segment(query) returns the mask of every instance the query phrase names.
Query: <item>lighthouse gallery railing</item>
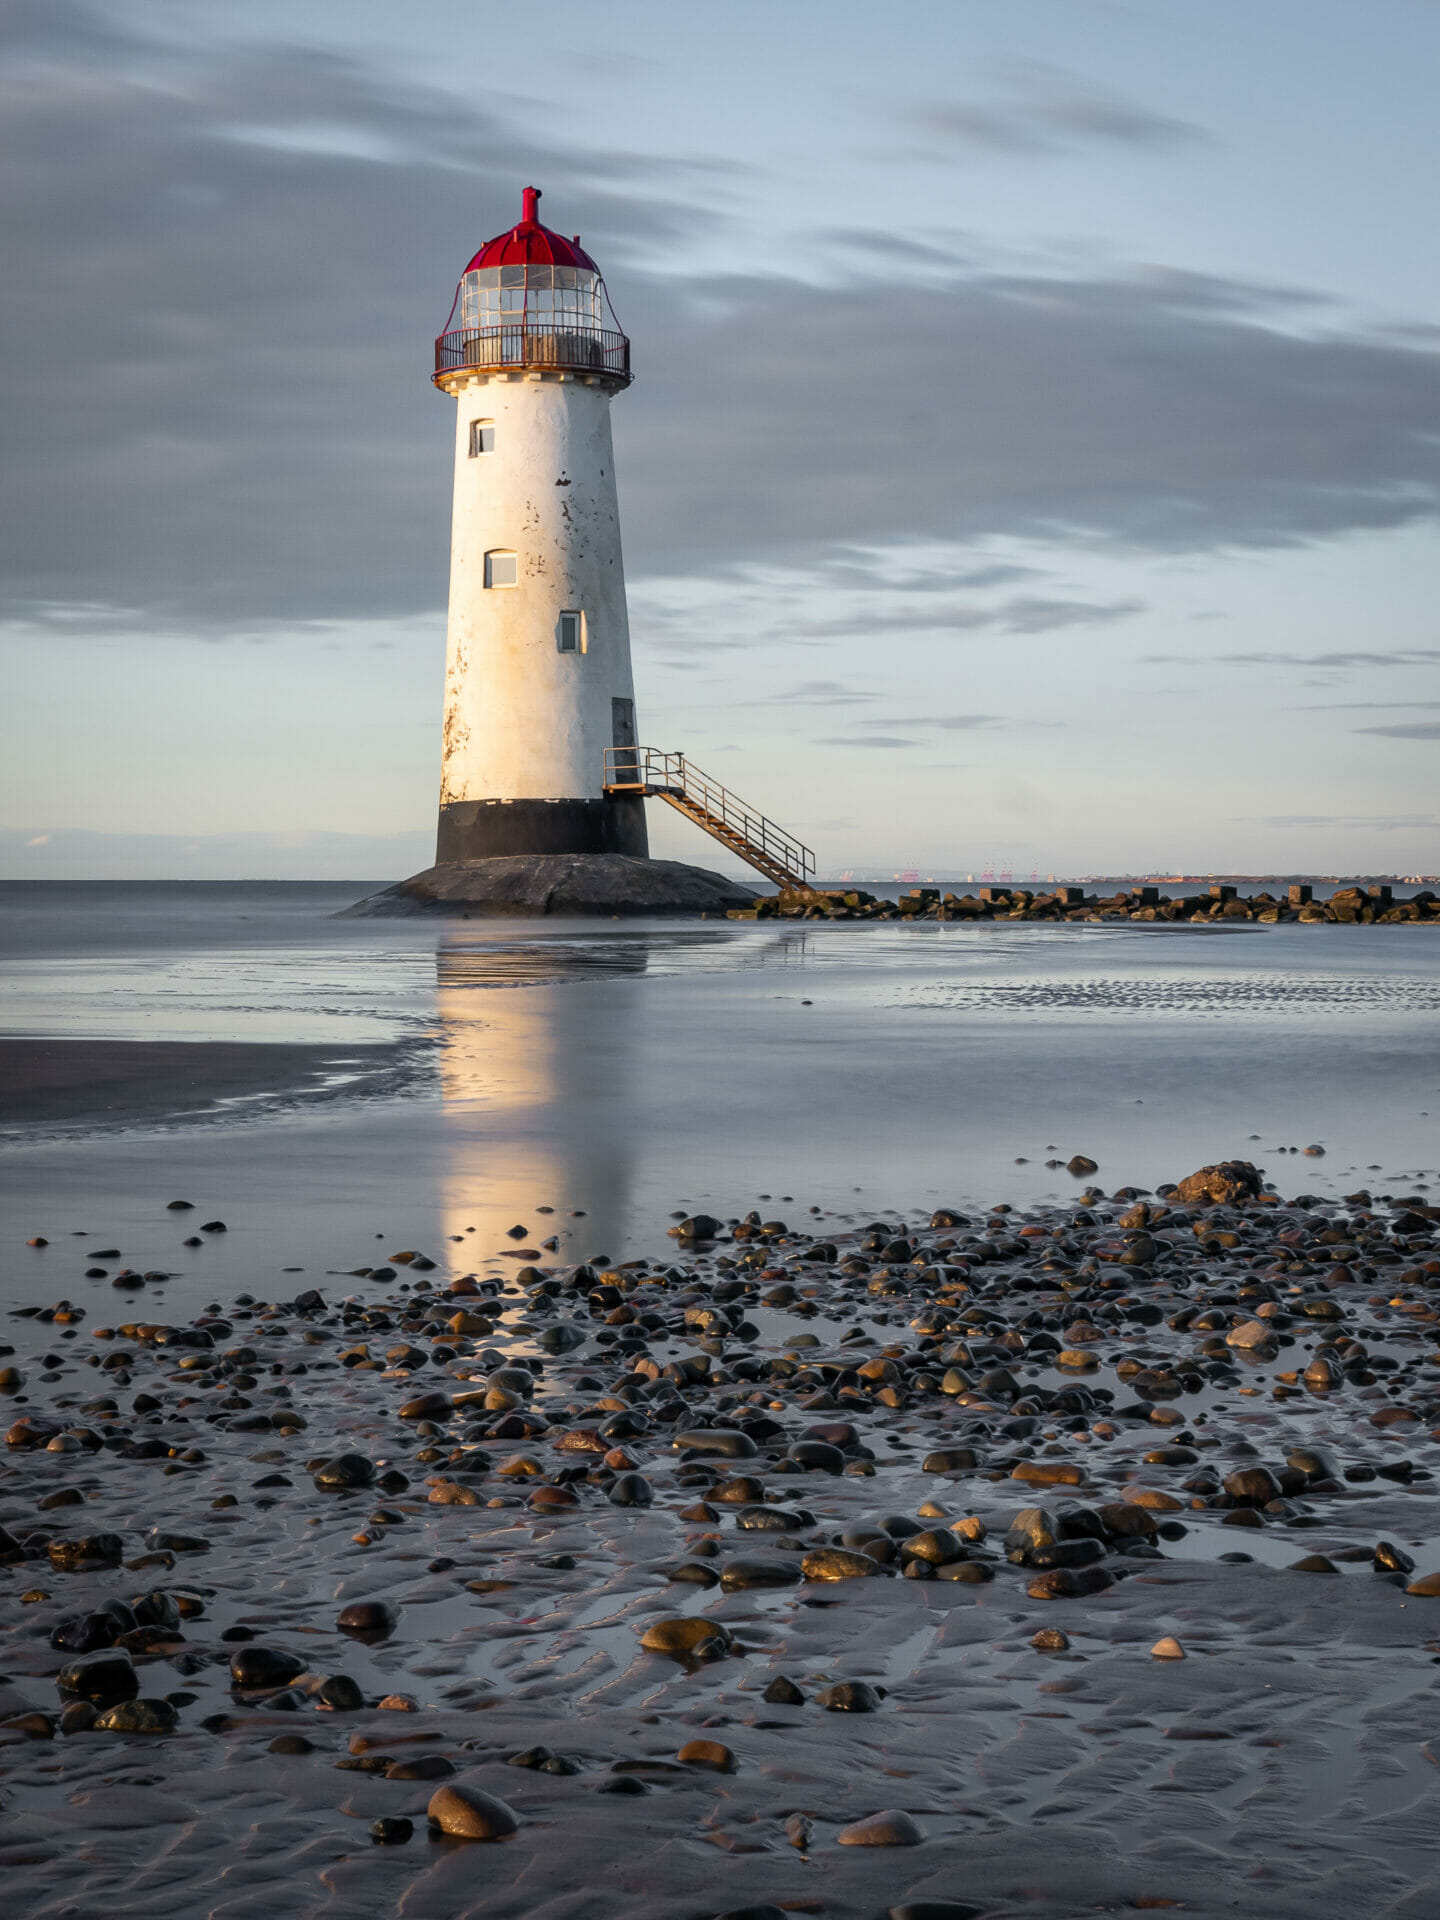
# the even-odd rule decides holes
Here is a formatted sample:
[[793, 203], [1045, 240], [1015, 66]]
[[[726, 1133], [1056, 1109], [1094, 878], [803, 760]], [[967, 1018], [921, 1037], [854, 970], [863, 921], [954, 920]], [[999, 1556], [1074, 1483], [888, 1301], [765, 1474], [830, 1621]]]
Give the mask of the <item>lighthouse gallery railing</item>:
[[519, 322], [492, 327], [449, 331], [436, 338], [435, 362], [437, 375], [475, 368], [535, 368], [597, 373], [628, 381], [630, 377], [630, 342], [619, 330], [576, 327], [557, 328]]
[[817, 865], [812, 851], [792, 835], [752, 809], [721, 784], [698, 770], [684, 755], [643, 747], [619, 747], [605, 750], [605, 788], [608, 794], [636, 793], [665, 800], [784, 890], [809, 887]]

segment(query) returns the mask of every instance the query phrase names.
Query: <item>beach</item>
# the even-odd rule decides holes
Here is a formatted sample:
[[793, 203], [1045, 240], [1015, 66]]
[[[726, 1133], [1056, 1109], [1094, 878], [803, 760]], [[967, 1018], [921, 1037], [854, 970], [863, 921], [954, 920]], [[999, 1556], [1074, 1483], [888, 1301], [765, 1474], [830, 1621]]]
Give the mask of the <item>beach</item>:
[[[1201, 1914], [1367, 1911], [1415, 1920], [1432, 1909], [1440, 1547], [1434, 1504], [1440, 1361], [1430, 946], [1374, 929], [627, 928], [337, 929], [328, 897], [227, 934], [202, 915], [167, 942], [161, 909], [69, 970], [32, 927], [12, 965], [10, 1059], [47, 1077], [57, 1107], [3, 1150], [6, 1410], [0, 1849], [26, 1911], [632, 1915], [1052, 1915], [1166, 1905]], [[57, 1045], [55, 1007], [95, 1031]]]

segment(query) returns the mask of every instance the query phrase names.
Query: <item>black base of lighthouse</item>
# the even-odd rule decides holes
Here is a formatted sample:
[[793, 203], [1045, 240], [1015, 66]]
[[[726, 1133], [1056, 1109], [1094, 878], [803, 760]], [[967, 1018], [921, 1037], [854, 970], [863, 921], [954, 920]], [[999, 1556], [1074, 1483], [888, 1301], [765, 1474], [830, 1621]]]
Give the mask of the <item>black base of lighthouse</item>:
[[643, 799], [635, 795], [612, 798], [539, 800], [489, 800], [443, 804], [439, 813], [436, 864], [514, 856], [588, 855], [622, 855], [642, 859], [648, 857], [648, 838]]

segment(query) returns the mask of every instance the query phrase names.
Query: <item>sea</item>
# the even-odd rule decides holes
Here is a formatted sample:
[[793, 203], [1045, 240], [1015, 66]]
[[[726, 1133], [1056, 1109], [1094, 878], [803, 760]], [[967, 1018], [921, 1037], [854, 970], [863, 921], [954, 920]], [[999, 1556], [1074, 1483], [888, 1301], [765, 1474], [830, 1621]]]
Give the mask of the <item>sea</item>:
[[[82, 1295], [98, 1236], [138, 1270], [162, 1270], [177, 1313], [247, 1288], [261, 1298], [293, 1297], [302, 1273], [325, 1285], [391, 1251], [466, 1246], [478, 1269], [523, 1249], [555, 1262], [654, 1256], [683, 1215], [916, 1224], [940, 1206], [1071, 1205], [1086, 1188], [1151, 1190], [1221, 1158], [1252, 1160], [1283, 1195], [1440, 1192], [1440, 940], [1424, 927], [874, 924], [633, 920], [382, 920], [342, 916], [379, 883], [0, 883], [0, 1041], [46, 1042], [76, 1083], [66, 1111], [34, 1120], [12, 1099], [0, 1135], [0, 1294], [13, 1303]], [[151, 1074], [146, 1046], [185, 1047], [186, 1099]], [[85, 1074], [103, 1048], [107, 1089], [87, 1099]]]

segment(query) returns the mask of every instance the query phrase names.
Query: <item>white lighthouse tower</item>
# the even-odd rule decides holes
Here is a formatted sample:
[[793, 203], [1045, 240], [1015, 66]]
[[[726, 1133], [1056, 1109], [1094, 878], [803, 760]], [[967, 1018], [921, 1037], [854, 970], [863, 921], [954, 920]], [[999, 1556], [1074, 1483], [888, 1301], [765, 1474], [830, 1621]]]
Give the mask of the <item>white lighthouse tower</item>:
[[629, 342], [615, 320], [599, 269], [580, 244], [539, 224], [537, 188], [524, 189], [522, 219], [476, 252], [462, 274], [445, 329], [436, 341], [434, 382], [457, 402], [447, 664], [436, 865], [345, 910], [353, 914], [678, 914], [747, 910], [754, 891], [709, 869], [649, 857], [644, 801], [660, 799], [781, 890], [807, 889], [816, 867], [812, 851], [677, 752], [642, 746], [638, 738], [609, 408], [631, 381]]
[[457, 402], [447, 660], [437, 864], [519, 855], [648, 855], [643, 793], [605, 793], [628, 768], [623, 751], [638, 744], [610, 415], [611, 399], [630, 383], [629, 343], [615, 320], [598, 266], [579, 244], [540, 224], [539, 190], [524, 189], [522, 219], [476, 252], [462, 275], [446, 329], [436, 342], [435, 383]]

